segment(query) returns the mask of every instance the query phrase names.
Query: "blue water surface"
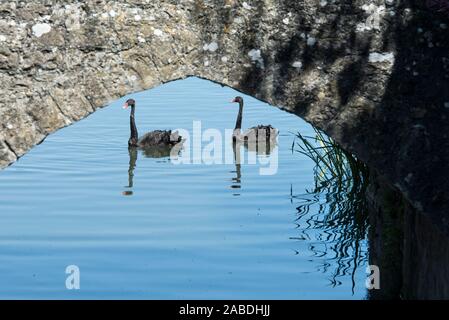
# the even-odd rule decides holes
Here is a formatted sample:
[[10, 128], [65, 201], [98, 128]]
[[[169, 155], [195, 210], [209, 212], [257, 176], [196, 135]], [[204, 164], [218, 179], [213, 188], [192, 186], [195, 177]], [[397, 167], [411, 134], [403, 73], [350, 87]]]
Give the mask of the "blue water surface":
[[[238, 168], [233, 164], [174, 164], [167, 158], [152, 158], [139, 151], [134, 159], [127, 146], [129, 135], [129, 112], [120, 108], [130, 96], [137, 100], [136, 119], [140, 135], [148, 130], [182, 128], [191, 130], [193, 121], [201, 121], [202, 129], [215, 128], [223, 131], [234, 126], [238, 106], [229, 102], [239, 92], [198, 78], [189, 78], [163, 85], [154, 89], [127, 96], [94, 113], [82, 121], [54, 133], [14, 164], [0, 172], [0, 298], [84, 299], [183, 299], [361, 299], [366, 296], [365, 279], [366, 256], [356, 270], [351, 264], [342, 275], [335, 272], [338, 262], [331, 247], [341, 239], [339, 234], [326, 235], [312, 223], [306, 225], [297, 223], [299, 209], [294, 194], [302, 194], [314, 187], [314, 163], [305, 156], [291, 150], [295, 132], [313, 135], [313, 128], [298, 117], [244, 95], [245, 103], [243, 127], [269, 123], [279, 130], [278, 144], [272, 153], [278, 155], [278, 169], [275, 175], [260, 175], [260, 164], [243, 164]], [[80, 290], [66, 289], [66, 268], [71, 264], [80, 268]], [[308, 207], [308, 215], [318, 215], [320, 206], [319, 202]], [[366, 255], [367, 245], [362, 241], [362, 254]]]

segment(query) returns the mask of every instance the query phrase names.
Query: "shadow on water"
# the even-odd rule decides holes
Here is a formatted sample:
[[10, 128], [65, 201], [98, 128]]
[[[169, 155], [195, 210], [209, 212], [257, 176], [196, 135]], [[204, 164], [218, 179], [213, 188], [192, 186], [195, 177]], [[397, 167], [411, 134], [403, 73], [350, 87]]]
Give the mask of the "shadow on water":
[[[355, 288], [355, 274], [358, 268], [367, 258], [367, 254], [363, 247], [363, 242], [367, 241], [368, 215], [365, 193], [368, 183], [368, 171], [366, 165], [341, 148], [331, 139], [316, 129], [316, 137], [304, 136], [297, 132], [292, 148], [292, 152], [298, 152], [310, 158], [315, 163], [314, 172], [314, 187], [301, 194], [295, 194], [291, 186], [291, 201], [296, 205], [297, 215], [295, 222], [300, 235], [292, 239], [310, 241], [309, 248], [315, 257], [323, 258], [323, 262], [318, 269], [323, 272], [331, 272], [331, 285], [335, 287], [341, 284], [340, 277], [350, 276], [352, 280], [352, 289], [353, 295]], [[333, 266], [334, 270], [329, 269]]]

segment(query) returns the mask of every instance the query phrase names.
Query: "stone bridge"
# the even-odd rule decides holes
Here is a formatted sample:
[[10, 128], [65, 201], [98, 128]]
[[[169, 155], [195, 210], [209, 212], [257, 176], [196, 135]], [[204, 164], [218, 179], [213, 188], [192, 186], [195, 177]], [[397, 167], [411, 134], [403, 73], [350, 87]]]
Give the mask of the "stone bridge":
[[130, 93], [155, 87], [166, 82], [191, 76], [201, 77], [233, 88], [296, 114], [325, 131], [345, 148], [367, 163], [375, 174], [391, 188], [398, 191], [414, 211], [418, 212], [430, 222], [442, 236], [449, 234], [449, 35], [449, 6], [445, 0], [245, 0], [181, 0], [177, 1], [129, 0], [108, 1], [104, 0], [68, 1], [45, 0], [13, 1], [0, 1], [0, 168], [15, 161], [52, 132], [79, 120], [116, 99]]

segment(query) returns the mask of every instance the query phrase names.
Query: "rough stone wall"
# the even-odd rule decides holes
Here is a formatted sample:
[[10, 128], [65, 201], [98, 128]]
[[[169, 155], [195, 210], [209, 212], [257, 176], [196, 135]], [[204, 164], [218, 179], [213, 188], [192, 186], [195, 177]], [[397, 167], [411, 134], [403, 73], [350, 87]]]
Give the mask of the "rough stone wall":
[[[409, 295], [405, 293], [411, 291], [410, 287], [404, 288], [404, 271], [411, 266], [405, 266], [404, 251], [404, 244], [411, 239], [405, 240], [404, 233], [404, 212], [407, 205], [399, 192], [393, 188], [382, 178], [371, 172], [370, 181], [366, 195], [368, 201], [369, 219], [369, 264], [378, 266], [380, 271], [380, 289], [368, 290], [368, 298], [375, 300], [387, 300], [398, 299]], [[426, 275], [426, 279], [437, 279], [440, 273], [435, 273]], [[417, 261], [422, 265], [421, 257]], [[440, 266], [442, 270], [445, 266]]]
[[449, 205], [449, 140], [447, 136], [449, 109], [449, 59], [448, 14], [444, 10], [445, 0], [266, 0], [259, 1], [215, 0], [146, 1], [129, 0], [109, 1], [104, 0], [68, 1], [45, 0], [13, 1], [0, 0], [0, 7], [0, 166], [4, 167], [22, 155], [51, 132], [85, 117], [96, 109], [126, 94], [154, 87], [165, 82], [194, 75], [224, 84], [295, 113], [321, 128], [367, 163], [401, 191], [413, 206], [430, 217], [444, 232], [449, 233], [448, 209]]
[[430, 219], [413, 208], [396, 189], [391, 187], [388, 182], [372, 173], [368, 190], [366, 195], [369, 205], [370, 228], [369, 237], [369, 265], [378, 265], [380, 272], [380, 290], [368, 290], [368, 299], [380, 300], [405, 299], [449, 299], [449, 237], [441, 232], [437, 225], [431, 223]]
[[411, 299], [449, 299], [449, 237], [443, 233], [423, 215], [416, 212], [412, 208], [407, 208], [404, 224], [404, 238], [403, 269], [403, 288], [404, 298]]

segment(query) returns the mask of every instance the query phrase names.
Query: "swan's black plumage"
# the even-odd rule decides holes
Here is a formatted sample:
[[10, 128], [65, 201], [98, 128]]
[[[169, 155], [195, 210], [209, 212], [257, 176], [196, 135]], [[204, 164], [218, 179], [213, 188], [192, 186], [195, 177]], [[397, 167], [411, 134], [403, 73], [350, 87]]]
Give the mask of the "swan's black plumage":
[[143, 146], [155, 146], [159, 147], [166, 146], [171, 146], [181, 142], [181, 136], [177, 132], [173, 132], [170, 130], [155, 130], [147, 133], [138, 140], [138, 145]]

